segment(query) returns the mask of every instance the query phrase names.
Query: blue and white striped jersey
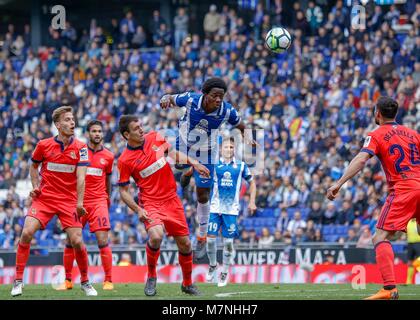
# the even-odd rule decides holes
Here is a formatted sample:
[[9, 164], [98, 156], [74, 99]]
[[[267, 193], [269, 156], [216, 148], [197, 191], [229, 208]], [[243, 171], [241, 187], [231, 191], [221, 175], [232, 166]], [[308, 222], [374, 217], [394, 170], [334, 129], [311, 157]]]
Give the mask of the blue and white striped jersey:
[[248, 167], [244, 162], [233, 159], [233, 161], [226, 164], [222, 158], [219, 163], [215, 167], [215, 174], [211, 197], [210, 213], [215, 213], [233, 215], [239, 215], [239, 196], [242, 182], [242, 178], [249, 182], [253, 179], [252, 175]]
[[217, 154], [218, 149], [217, 144], [217, 138], [219, 134], [219, 129], [224, 123], [228, 123], [235, 127], [240, 123], [241, 119], [239, 114], [236, 110], [230, 103], [223, 101], [219, 109], [209, 114], [205, 113], [201, 106], [203, 98], [203, 94], [201, 94], [190, 92], [186, 92], [181, 94], [175, 95], [175, 102], [178, 107], [185, 107], [186, 109], [184, 114], [179, 121], [179, 138], [180, 142], [188, 147], [188, 150], [196, 150], [207, 151], [211, 150], [213, 154]]

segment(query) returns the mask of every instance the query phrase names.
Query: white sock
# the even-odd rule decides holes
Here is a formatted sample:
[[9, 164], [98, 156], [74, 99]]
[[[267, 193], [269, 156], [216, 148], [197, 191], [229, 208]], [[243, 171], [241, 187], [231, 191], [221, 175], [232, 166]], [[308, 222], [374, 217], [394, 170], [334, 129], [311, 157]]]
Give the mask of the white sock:
[[207, 240], [206, 246], [209, 263], [210, 266], [216, 266], [217, 264], [217, 239], [214, 237], [208, 237]]
[[199, 224], [199, 237], [204, 238], [207, 236], [207, 232], [210, 214], [210, 206], [208, 201], [204, 204], [198, 202], [197, 208], [197, 212]]
[[222, 272], [224, 273], [228, 273], [229, 269], [231, 263], [234, 250], [233, 245], [233, 239], [231, 238], [224, 238], [223, 241], [224, 245], [223, 252], [223, 267]]

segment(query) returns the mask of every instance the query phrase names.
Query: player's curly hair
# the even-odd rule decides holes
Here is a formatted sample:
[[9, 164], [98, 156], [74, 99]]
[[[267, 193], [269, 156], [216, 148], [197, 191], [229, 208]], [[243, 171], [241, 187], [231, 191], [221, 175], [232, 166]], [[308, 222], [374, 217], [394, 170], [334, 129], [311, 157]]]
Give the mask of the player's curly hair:
[[389, 97], [385, 96], [382, 96], [378, 98], [376, 106], [382, 116], [389, 119], [394, 119], [398, 111], [398, 106], [399, 108], [397, 101]]
[[219, 88], [224, 90], [225, 93], [227, 90], [227, 85], [225, 81], [221, 78], [217, 77], [213, 77], [206, 80], [202, 86], [202, 91], [204, 94], [208, 94], [213, 88]]

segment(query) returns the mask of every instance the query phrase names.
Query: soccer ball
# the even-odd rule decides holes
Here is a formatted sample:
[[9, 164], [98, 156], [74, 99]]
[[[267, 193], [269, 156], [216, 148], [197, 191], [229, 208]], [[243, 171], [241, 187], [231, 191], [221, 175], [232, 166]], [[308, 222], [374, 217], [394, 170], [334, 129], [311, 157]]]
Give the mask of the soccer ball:
[[281, 53], [285, 51], [290, 47], [291, 43], [291, 38], [290, 34], [285, 28], [279, 27], [275, 27], [270, 30], [267, 34], [265, 39], [265, 43], [268, 48], [273, 52], [277, 53]]

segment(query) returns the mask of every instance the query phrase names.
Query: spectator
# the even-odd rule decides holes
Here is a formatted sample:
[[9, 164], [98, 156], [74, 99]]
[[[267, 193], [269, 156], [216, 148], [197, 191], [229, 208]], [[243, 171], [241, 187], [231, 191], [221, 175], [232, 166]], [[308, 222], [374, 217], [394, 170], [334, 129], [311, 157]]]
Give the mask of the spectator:
[[[136, 23], [133, 18], [133, 15], [131, 11], [128, 11], [125, 16], [120, 22], [120, 32], [123, 33], [123, 29], [125, 29], [127, 33], [134, 34], [136, 30]], [[126, 29], [125, 27], [126, 25]]]
[[306, 227], [306, 222], [301, 218], [301, 214], [300, 211], [296, 211], [294, 214], [294, 218], [289, 222], [287, 229], [287, 231], [291, 233], [292, 237], [295, 234], [297, 229], [300, 228], [305, 229]]
[[324, 213], [319, 202], [318, 201], [314, 201], [313, 203], [312, 201], [311, 209], [308, 216], [308, 219], [311, 219], [314, 223], [318, 225], [323, 223], [323, 219]]
[[310, 30], [312, 35], [316, 35], [315, 34], [322, 22], [323, 18], [323, 13], [320, 7], [316, 5], [314, 1], [309, 1], [308, 7], [306, 11], [306, 18], [309, 23]]
[[281, 214], [277, 221], [276, 228], [276, 230], [280, 231], [280, 233], [284, 233], [287, 229], [289, 222], [290, 218], [289, 220], [288, 214], [286, 209], [282, 209], [281, 212]]
[[270, 248], [272, 243], [273, 243], [274, 239], [273, 235], [271, 235], [269, 229], [267, 228], [262, 228], [262, 232], [261, 236], [258, 240], [258, 248]]
[[161, 25], [164, 24], [166, 25], [166, 21], [161, 17], [160, 12], [159, 10], [155, 10], [153, 11], [153, 15], [149, 23], [148, 28], [149, 26], [149, 31], [152, 35], [156, 33], [160, 28]]
[[142, 48], [146, 47], [147, 44], [146, 41], [147, 40], [146, 35], [142, 26], [138, 25], [140, 26], [137, 26], [136, 31], [131, 40], [132, 46], [134, 48]]
[[372, 236], [368, 226], [363, 226], [361, 235], [360, 236], [357, 242], [356, 247], [359, 248], [368, 248], [372, 247]]
[[324, 213], [323, 220], [323, 224], [333, 224], [336, 222], [337, 216], [337, 212], [334, 203], [330, 202], [327, 205], [327, 207]]
[[342, 208], [337, 214], [337, 223], [343, 225], [343, 224], [348, 225], [352, 225], [355, 218], [353, 210], [349, 201], [343, 201]]
[[345, 239], [346, 242], [356, 242], [358, 241], [358, 237], [354, 229], [355, 228], [349, 228], [347, 233], [347, 237]]
[[210, 10], [205, 16], [203, 24], [206, 37], [208, 39], [212, 40], [214, 36], [221, 26], [221, 17], [219, 13], [218, 14], [216, 5], [213, 4], [210, 6]]
[[188, 33], [188, 31], [189, 17], [186, 15], [185, 8], [179, 8], [178, 10], [178, 14], [174, 17], [174, 21], [173, 21], [175, 29], [174, 33], [175, 41], [175, 49], [179, 49], [180, 46], [183, 40], [187, 37]]
[[132, 264], [132, 262], [130, 254], [126, 253], [123, 253], [121, 256], [121, 258], [119, 262], [118, 261], [118, 266], [131, 266]]

